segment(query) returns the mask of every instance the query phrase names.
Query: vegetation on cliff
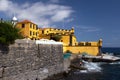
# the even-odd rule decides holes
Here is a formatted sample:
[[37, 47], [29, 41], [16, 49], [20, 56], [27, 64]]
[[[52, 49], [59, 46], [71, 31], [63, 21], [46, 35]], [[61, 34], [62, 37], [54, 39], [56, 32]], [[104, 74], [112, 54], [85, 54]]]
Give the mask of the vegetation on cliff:
[[10, 44], [15, 43], [13, 42], [17, 39], [19, 39], [23, 38], [21, 34], [19, 33], [19, 29], [18, 29], [12, 26], [14, 25], [12, 23], [4, 22], [0, 22], [0, 44], [8, 44], [6, 45]]

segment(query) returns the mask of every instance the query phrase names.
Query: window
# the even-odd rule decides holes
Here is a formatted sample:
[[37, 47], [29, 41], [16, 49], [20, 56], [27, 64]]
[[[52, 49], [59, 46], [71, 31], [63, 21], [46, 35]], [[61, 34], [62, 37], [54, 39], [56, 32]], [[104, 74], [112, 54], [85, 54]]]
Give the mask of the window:
[[30, 31], [30, 36], [32, 36], [32, 31]]
[[35, 25], [33, 25], [33, 29], [35, 29]]
[[42, 34], [44, 34], [44, 30], [42, 30]]
[[30, 28], [32, 28], [32, 24], [30, 24]]
[[37, 33], [36, 31], [36, 35], [37, 37]]
[[38, 25], [36, 25], [36, 31], [38, 29]]
[[25, 24], [22, 24], [22, 28], [26, 27], [25, 26]]

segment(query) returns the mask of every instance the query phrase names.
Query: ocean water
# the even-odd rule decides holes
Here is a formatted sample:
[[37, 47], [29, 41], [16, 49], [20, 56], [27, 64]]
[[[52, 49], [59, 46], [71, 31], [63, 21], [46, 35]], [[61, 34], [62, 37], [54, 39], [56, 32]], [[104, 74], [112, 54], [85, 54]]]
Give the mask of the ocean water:
[[120, 48], [116, 47], [118, 48], [112, 47], [114, 48], [110, 47], [105, 47], [101, 49], [103, 53], [113, 53], [113, 54], [118, 56], [119, 54], [120, 56]]
[[[77, 70], [73, 70], [66, 76], [68, 77], [65, 77], [62, 79], [59, 80], [120, 80], [120, 62], [109, 63], [105, 63], [104, 61], [104, 63], [100, 62], [101, 63], [87, 63], [87, 62], [85, 63], [88, 65], [84, 66], [88, 68], [88, 70], [81, 70], [83, 71]], [[108, 54], [111, 53], [116, 56], [120, 57], [120, 48], [102, 48], [102, 52], [105, 53], [107, 52]]]
[[111, 63], [107, 64], [107, 63], [100, 64], [100, 66], [101, 70], [98, 71], [97, 67], [95, 71], [88, 71], [90, 72], [86, 71], [82, 71], [82, 72], [79, 70], [75, 70], [71, 71], [67, 77], [64, 77], [64, 80], [120, 80], [120, 63], [119, 62], [117, 63]]
[[[92, 62], [88, 62], [84, 61], [85, 65], [83, 66], [87, 68], [87, 70], [80, 70], [74, 69], [72, 70], [67, 74], [60, 76], [62, 75], [55, 76], [51, 78], [45, 80], [120, 80], [120, 61], [111, 63], [99, 62], [94, 63]], [[105, 53], [111, 54], [111, 53], [116, 56], [120, 57], [120, 48], [102, 48], [102, 52]]]

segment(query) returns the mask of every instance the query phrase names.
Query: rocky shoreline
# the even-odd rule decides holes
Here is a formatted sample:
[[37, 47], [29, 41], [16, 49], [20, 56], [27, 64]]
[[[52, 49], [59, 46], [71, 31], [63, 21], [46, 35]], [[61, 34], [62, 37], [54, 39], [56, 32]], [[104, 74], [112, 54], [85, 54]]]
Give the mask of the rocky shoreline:
[[75, 70], [84, 70], [86, 69], [82, 67], [79, 63], [80, 59], [79, 61], [79, 58], [74, 58], [76, 59], [71, 60], [71, 63], [68, 69], [70, 70], [63, 72], [56, 74], [55, 74], [51, 76], [49, 76], [43, 80], [68, 80], [66, 79], [70, 80], [68, 78], [68, 76], [72, 74], [70, 73]]
[[[59, 73], [48, 77], [45, 79], [43, 80], [69, 80], [70, 75], [72, 77], [73, 74], [72, 73], [73, 71], [82, 70], [80, 71], [84, 70], [82, 71], [87, 70], [89, 70], [83, 66], [84, 64], [84, 62], [82, 66], [80, 63], [81, 59], [84, 60], [77, 55], [74, 55], [72, 53], [72, 55], [69, 60], [68, 58], [69, 61], [70, 59], [70, 66], [67, 68], [70, 69], [66, 72]], [[107, 64], [108, 62], [109, 61], [105, 61]], [[90, 62], [89, 61], [88, 59], [88, 62], [89, 63], [92, 63]], [[73, 57], [74, 56], [74, 59]], [[71, 58], [72, 57], [72, 60]], [[102, 63], [102, 60], [101, 61]], [[94, 61], [93, 60], [93, 62], [94, 62]], [[98, 60], [98, 62], [99, 62], [99, 61]], [[104, 62], [104, 61], [103, 61], [103, 62]]]

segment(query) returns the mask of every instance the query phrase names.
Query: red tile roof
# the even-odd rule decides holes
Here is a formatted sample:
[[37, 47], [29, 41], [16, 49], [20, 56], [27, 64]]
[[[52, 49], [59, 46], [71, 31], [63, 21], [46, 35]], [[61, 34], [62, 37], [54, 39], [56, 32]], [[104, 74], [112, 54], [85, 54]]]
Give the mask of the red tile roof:
[[26, 20], [21, 21], [24, 22], [30, 22], [32, 21]]
[[28, 20], [24, 20], [20, 22], [17, 23], [31, 23], [36, 24]]

